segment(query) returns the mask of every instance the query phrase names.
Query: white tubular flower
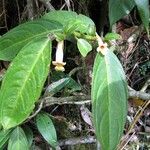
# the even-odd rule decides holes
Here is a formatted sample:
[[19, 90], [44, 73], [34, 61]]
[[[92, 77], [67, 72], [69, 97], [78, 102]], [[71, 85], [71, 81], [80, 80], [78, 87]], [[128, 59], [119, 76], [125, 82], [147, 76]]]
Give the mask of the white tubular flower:
[[97, 41], [98, 43], [97, 52], [101, 52], [104, 56], [106, 54], [106, 50], [108, 50], [107, 43], [103, 43], [103, 42], [100, 36], [96, 33]]
[[101, 52], [104, 56], [106, 53], [107, 48], [108, 50], [107, 46], [107, 43], [104, 43], [100, 45], [97, 47], [97, 52]]
[[56, 57], [55, 61], [52, 62], [53, 65], [55, 65], [55, 70], [58, 71], [65, 71], [64, 65], [66, 65], [66, 62], [63, 62], [63, 53], [64, 45], [64, 41], [59, 41], [57, 45], [56, 53]]

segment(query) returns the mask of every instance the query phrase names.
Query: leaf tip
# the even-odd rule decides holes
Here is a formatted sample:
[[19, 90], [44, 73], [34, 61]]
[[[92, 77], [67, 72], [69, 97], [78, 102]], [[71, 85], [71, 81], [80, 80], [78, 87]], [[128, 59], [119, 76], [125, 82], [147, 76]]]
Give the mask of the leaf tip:
[[2, 125], [4, 130], [7, 130], [15, 126], [14, 124], [16, 123], [12, 120], [12, 119], [8, 117], [4, 117], [2, 121]]

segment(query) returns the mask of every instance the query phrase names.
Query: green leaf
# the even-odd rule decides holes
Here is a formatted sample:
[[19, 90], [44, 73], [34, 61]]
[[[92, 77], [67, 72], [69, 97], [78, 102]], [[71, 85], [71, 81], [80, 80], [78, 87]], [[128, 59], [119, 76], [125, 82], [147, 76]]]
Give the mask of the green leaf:
[[83, 57], [87, 57], [86, 56], [92, 49], [92, 47], [86, 40], [82, 39], [77, 39], [77, 46], [80, 52]]
[[55, 71], [55, 69], [52, 73], [51, 78], [52, 83], [53, 82], [57, 82], [59, 80], [63, 78], [66, 78], [66, 74], [63, 72]]
[[10, 137], [8, 145], [8, 150], [29, 150], [29, 147], [27, 139], [23, 130], [21, 129], [23, 128], [17, 127], [16, 127], [11, 134]]
[[109, 0], [109, 16], [110, 26], [112, 27], [113, 24], [124, 16], [130, 13], [130, 12], [133, 8], [135, 5], [134, 0]]
[[97, 55], [94, 64], [93, 72], [92, 87], [92, 103], [93, 117], [96, 130], [96, 132], [95, 132], [103, 150], [112, 150], [116, 149], [117, 144], [118, 144], [123, 132], [124, 127], [127, 113], [127, 86], [124, 72], [122, 67], [116, 56], [113, 53], [113, 52], [108, 49], [105, 56], [104, 56], [99, 53]]
[[16, 27], [5, 34], [0, 38], [0, 60], [10, 61], [11, 60], [16, 56], [23, 46], [24, 46], [33, 39], [41, 37], [47, 37], [50, 32], [54, 32], [58, 30], [62, 29], [62, 25], [59, 23], [55, 21], [51, 21], [40, 19], [42, 20], [33, 21], [22, 24]]
[[149, 25], [149, 16], [150, 18], [149, 11], [149, 0], [134, 0], [137, 6], [141, 19], [143, 23], [143, 24], [148, 31]]
[[79, 83], [78, 83], [72, 78], [68, 75], [64, 74], [64, 72], [62, 72], [54, 71], [52, 74], [51, 78], [53, 82], [56, 82], [61, 79], [65, 78], [69, 78], [69, 82], [64, 86], [70, 90], [70, 91], [67, 92], [71, 93], [75, 91], [80, 91], [81, 89], [81, 87]]
[[69, 78], [63, 78], [59, 80], [55, 82], [54, 82], [48, 86], [46, 90], [44, 95], [47, 96], [51, 96], [55, 94], [60, 91], [63, 87], [65, 87], [70, 80]]
[[61, 41], [66, 39], [66, 35], [61, 31], [59, 32], [57, 32], [53, 35], [55, 36], [57, 41]]
[[51, 45], [48, 39], [49, 38], [40, 38], [42, 39], [38, 39], [34, 40], [23, 48], [12, 62], [5, 75], [4, 79], [2, 83], [0, 94], [0, 122], [3, 126], [4, 129], [8, 129], [12, 127], [14, 127], [23, 122], [29, 116], [32, 111], [34, 107], [34, 103], [38, 100], [43, 86], [49, 71], [50, 59]]
[[70, 77], [69, 76], [70, 81], [69, 82], [66, 86], [69, 90], [70, 89], [69, 93], [71, 93], [75, 91], [80, 91], [81, 89], [81, 88], [80, 84], [75, 81], [75, 80]]
[[28, 143], [29, 147], [31, 147], [33, 140], [33, 133], [30, 127], [29, 126], [25, 126], [23, 129], [27, 138]]
[[[88, 30], [89, 26], [95, 26], [94, 22], [88, 17], [85, 16], [80, 14], [78, 15], [77, 13], [70, 11], [64, 11], [58, 10], [60, 11], [52, 11], [44, 15], [42, 18], [50, 20], [52, 20], [56, 21], [60, 23], [64, 26], [65, 30], [65, 31], [70, 30], [72, 32], [74, 31], [72, 30], [76, 30], [79, 31], [83, 33], [88, 33]], [[74, 25], [75, 23], [76, 27]], [[66, 28], [67, 26], [68, 28], [68, 29]]]
[[119, 34], [115, 33], [107, 33], [104, 38], [105, 42], [106, 41], [114, 40], [121, 39], [121, 36]]
[[51, 119], [46, 113], [41, 113], [37, 115], [36, 119], [36, 123], [39, 131], [44, 138], [52, 147], [56, 147], [57, 145], [57, 137], [55, 128]]
[[95, 36], [96, 32], [96, 27], [93, 25], [89, 25], [88, 32], [89, 35], [94, 36]]
[[64, 32], [68, 34], [72, 34], [75, 30], [78, 30], [79, 26], [78, 26], [80, 22], [78, 20], [75, 22], [73, 21], [75, 20], [71, 21], [70, 21], [68, 25], [67, 23], [64, 27]]
[[73, 20], [71, 19], [75, 20], [77, 16], [76, 12], [68, 11], [60, 10], [58, 11], [52, 11], [48, 13], [47, 13], [41, 18], [45, 19], [57, 21], [61, 23], [61, 24], [65, 26], [71, 21]]
[[0, 133], [0, 149], [4, 149], [3, 148], [8, 140], [10, 136], [11, 130], [1, 130]]

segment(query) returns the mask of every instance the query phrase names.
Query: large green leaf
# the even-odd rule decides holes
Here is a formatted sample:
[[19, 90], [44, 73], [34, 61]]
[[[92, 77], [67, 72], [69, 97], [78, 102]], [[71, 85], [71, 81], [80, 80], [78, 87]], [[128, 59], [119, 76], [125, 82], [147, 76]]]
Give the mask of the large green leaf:
[[113, 24], [124, 16], [130, 13], [130, 12], [133, 8], [135, 5], [134, 0], [109, 0], [109, 17], [110, 25], [112, 26]]
[[65, 31], [69, 32], [73, 32], [73, 30], [77, 30], [84, 33], [84, 32], [88, 33], [89, 26], [90, 27], [95, 27], [95, 26], [92, 20], [89, 18], [83, 15], [78, 15], [74, 12], [62, 11], [53, 11], [49, 13], [48, 13], [45, 15], [40, 19], [36, 21], [33, 21], [22, 24], [11, 30], [0, 38], [0, 60], [10, 61], [11, 60], [16, 56], [22, 47], [33, 39], [38, 38], [43, 36], [47, 36], [50, 32], [53, 32], [62, 30], [63, 27]]
[[11, 134], [10, 137], [8, 145], [8, 150], [29, 150], [29, 147], [27, 139], [24, 132], [20, 127], [16, 127]]
[[47, 142], [53, 147], [56, 147], [57, 145], [57, 137], [55, 128], [51, 119], [46, 113], [41, 113], [37, 115], [36, 119], [36, 123], [39, 131]]
[[4, 130], [6, 131], [2, 130], [0, 132], [0, 150], [2, 150], [8, 140], [10, 136], [11, 130]]
[[115, 55], [110, 51], [112, 50], [108, 50], [107, 49], [105, 57], [99, 53], [97, 55], [94, 64], [93, 72], [92, 87], [92, 106], [94, 122], [96, 130], [96, 133], [97, 137], [101, 144], [103, 150], [115, 150], [118, 143], [121, 137], [123, 131], [126, 118], [127, 110], [127, 87], [124, 72], [120, 63]]
[[42, 20], [33, 21], [22, 24], [11, 30], [7, 33], [3, 35], [0, 39], [0, 60], [5, 60], [9, 61], [13, 59], [23, 46], [25, 45], [33, 39], [37, 38], [42, 37], [42, 36], [47, 37], [50, 32], [53, 32], [61, 29], [59, 28], [62, 28], [62, 25], [59, 23], [55, 21], [51, 21], [40, 19]]
[[50, 62], [50, 54], [51, 50], [50, 43], [48, 39], [49, 38], [41, 38], [43, 39], [38, 39], [34, 40], [23, 48], [12, 62], [10, 66], [5, 75], [4, 79], [2, 83], [0, 94], [0, 122], [3, 126], [4, 129], [8, 129], [17, 125], [23, 122], [29, 115], [32, 111], [34, 107], [34, 103], [38, 100], [39, 97], [44, 83], [48, 74]]
[[[50, 20], [52, 20], [56, 21], [60, 23], [64, 26], [64, 29], [67, 30], [66, 28], [68, 27], [69, 29], [73, 27], [74, 29], [81, 32], [84, 33], [88, 33], [88, 31], [89, 27], [93, 26], [95, 27], [94, 23], [90, 18], [80, 14], [78, 15], [77, 13], [70, 11], [52, 11], [48, 13], [43, 16], [42, 18]], [[74, 23], [77, 26], [74, 28], [73, 26]], [[72, 33], [72, 30], [71, 31]]]
[[137, 6], [141, 19], [146, 29], [148, 30], [149, 26], [149, 0], [134, 0]]

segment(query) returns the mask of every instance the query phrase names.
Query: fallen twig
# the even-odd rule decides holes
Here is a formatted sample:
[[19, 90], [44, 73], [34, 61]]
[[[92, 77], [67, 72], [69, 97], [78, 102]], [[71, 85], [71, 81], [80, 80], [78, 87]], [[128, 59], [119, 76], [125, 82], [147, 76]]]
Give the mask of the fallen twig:
[[[57, 104], [57, 105], [72, 104], [78, 105], [89, 104], [91, 103], [91, 96], [89, 95], [75, 95], [77, 96], [61, 97], [60, 98], [54, 97], [45, 97], [40, 100], [39, 106], [37, 110], [33, 115], [29, 116], [28, 120], [29, 120], [34, 117], [39, 113], [42, 108]], [[128, 86], [129, 92], [129, 98], [139, 98], [143, 100], [150, 100], [150, 94], [143, 92], [139, 91], [135, 91], [135, 90]]]
[[136, 98], [144, 100], [150, 100], [150, 94], [146, 93], [142, 91], [137, 91], [128, 86], [129, 92], [129, 98]]
[[[76, 105], [90, 104], [91, 102], [91, 97], [90, 95], [84, 96], [86, 95], [79, 95], [75, 96], [63, 97], [58, 98], [54, 97], [45, 97], [44, 100], [44, 104], [43, 106], [45, 107], [56, 104], [62, 105], [63, 104], [78, 104]], [[150, 100], [150, 94], [144, 92], [138, 91], [136, 91], [130, 87], [128, 87], [129, 91], [129, 98], [138, 98], [144, 100]]]
[[79, 105], [88, 104], [86, 103], [90, 104], [91, 103], [91, 99], [90, 96], [77, 95], [77, 96], [62, 97], [61, 98], [51, 97], [45, 97], [44, 100], [44, 104], [43, 106], [45, 107], [56, 104], [62, 105], [63, 104], [75, 104]]
[[38, 107], [38, 109], [34, 112], [35, 113], [29, 116], [27, 121], [33, 118], [40, 112], [43, 107], [44, 100], [42, 99]]
[[145, 92], [143, 91], [147, 91], [145, 90], [149, 87], [147, 86], [150, 86], [150, 78], [148, 78], [148, 79], [145, 83], [141, 90], [139, 91]]
[[72, 138], [64, 140], [62, 140], [58, 141], [59, 145], [59, 146], [63, 146], [66, 145], [64, 146], [69, 145], [84, 144], [85, 144], [89, 143], [87, 144], [96, 143], [96, 138], [93, 136], [88, 136], [86, 137]]

